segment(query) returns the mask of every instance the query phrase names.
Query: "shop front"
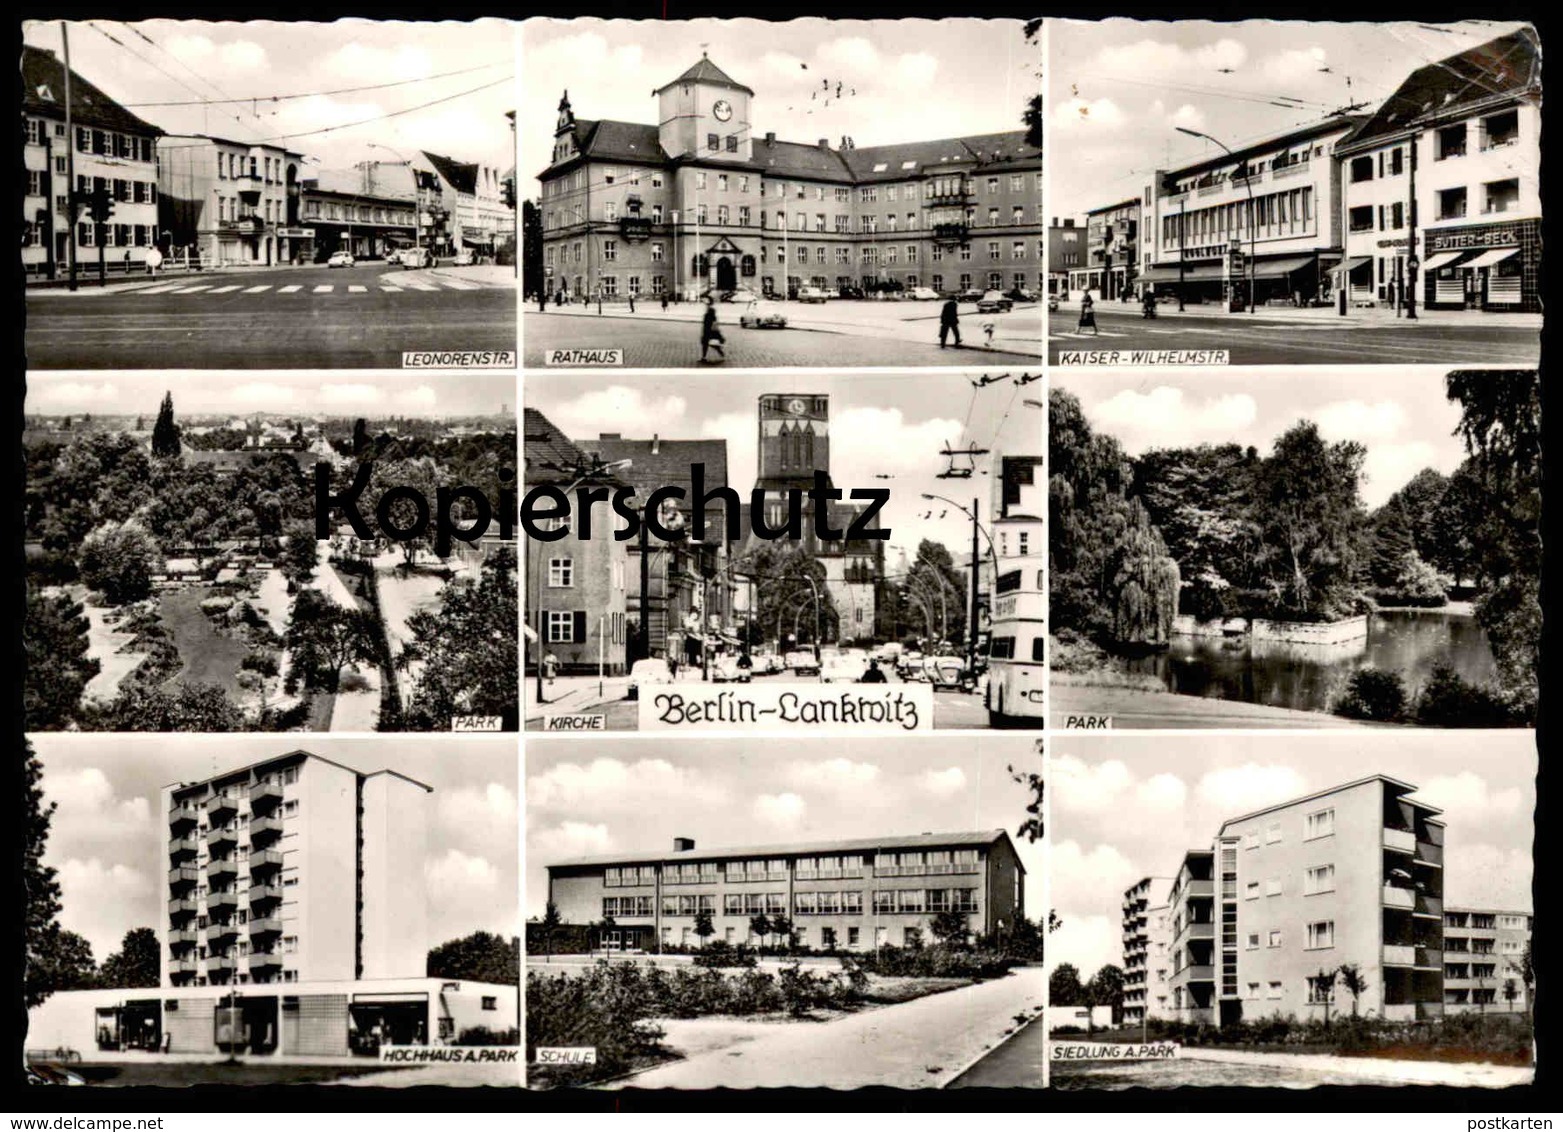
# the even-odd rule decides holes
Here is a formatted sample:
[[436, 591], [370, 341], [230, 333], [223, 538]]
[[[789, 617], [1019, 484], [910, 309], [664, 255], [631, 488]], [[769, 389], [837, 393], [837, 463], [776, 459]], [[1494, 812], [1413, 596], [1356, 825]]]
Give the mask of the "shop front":
[[277, 233], [279, 249], [279, 262], [285, 263], [304, 264], [313, 261], [314, 252], [315, 230], [311, 228], [278, 228]]
[[1539, 218], [1503, 223], [1460, 226], [1427, 230], [1425, 238], [1426, 260], [1421, 264], [1423, 301], [1428, 309], [1539, 312], [1541, 233]]

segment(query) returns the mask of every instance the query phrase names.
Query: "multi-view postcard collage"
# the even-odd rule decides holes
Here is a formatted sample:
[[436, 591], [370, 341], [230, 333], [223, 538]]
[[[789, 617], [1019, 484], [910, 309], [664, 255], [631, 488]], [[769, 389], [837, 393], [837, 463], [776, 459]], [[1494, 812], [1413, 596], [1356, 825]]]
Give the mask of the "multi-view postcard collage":
[[599, 1090], [825, 1088], [1126, 1090], [1195, 1086], [1516, 1086], [1535, 1073], [1532, 874], [1541, 626], [1541, 46], [1530, 24], [948, 19], [582, 19], [461, 22], [27, 21], [20, 56], [25, 184], [25, 1061], [29, 1081], [103, 1087], [238, 1084]]

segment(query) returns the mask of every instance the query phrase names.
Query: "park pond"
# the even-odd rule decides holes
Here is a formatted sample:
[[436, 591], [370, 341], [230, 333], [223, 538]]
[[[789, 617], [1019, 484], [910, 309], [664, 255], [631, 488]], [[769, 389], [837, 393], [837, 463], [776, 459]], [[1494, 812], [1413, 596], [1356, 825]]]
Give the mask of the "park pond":
[[1399, 673], [1410, 696], [1427, 680], [1436, 664], [1446, 664], [1467, 681], [1485, 685], [1497, 676], [1492, 652], [1483, 629], [1465, 608], [1421, 610], [1382, 610], [1369, 615], [1366, 636], [1346, 643], [1323, 645], [1254, 640], [1246, 636], [1222, 637], [1176, 635], [1165, 650], [1124, 658], [1129, 671], [1154, 677], [1175, 694], [1253, 703], [1296, 710], [1327, 712], [1352, 672], [1367, 667]]

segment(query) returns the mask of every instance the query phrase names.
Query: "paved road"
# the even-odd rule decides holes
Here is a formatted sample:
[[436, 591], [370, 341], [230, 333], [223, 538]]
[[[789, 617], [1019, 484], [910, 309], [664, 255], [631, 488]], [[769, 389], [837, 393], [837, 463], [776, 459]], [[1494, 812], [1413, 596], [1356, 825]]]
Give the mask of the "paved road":
[[516, 351], [516, 293], [513, 287], [495, 286], [451, 272], [388, 271], [383, 264], [365, 264], [347, 269], [312, 267], [185, 275], [98, 291], [87, 286], [76, 293], [53, 289], [28, 292], [25, 343], [30, 366], [37, 368], [401, 368], [403, 350]]
[[1040, 1015], [1034, 1015], [1033, 1019], [966, 1071], [947, 1084], [945, 1088], [991, 1087], [998, 1088], [1043, 1087], [1048, 1045], [1046, 1022]]
[[1030, 1014], [1042, 1003], [1047, 979], [1042, 968], [1020, 968], [1005, 977], [887, 1007], [862, 1011], [824, 1023], [800, 1022], [766, 1027], [751, 1040], [701, 1053], [677, 1063], [658, 1067], [621, 1083], [620, 1087], [651, 1088], [860, 1087], [939, 1088], [1014, 1030], [1016, 1014]]
[[[793, 329], [749, 331], [729, 323], [722, 328], [727, 341], [725, 365], [730, 368], [788, 366], [856, 367], [909, 365], [978, 367], [1036, 362], [1038, 356], [972, 347], [940, 349], [936, 340], [936, 325], [925, 341]], [[617, 318], [583, 313], [523, 311], [522, 332], [524, 363], [528, 368], [543, 367], [547, 349], [623, 349], [625, 368], [699, 367], [699, 329], [689, 322]]]
[[1362, 322], [1346, 325], [1263, 314], [1234, 313], [1229, 316], [1179, 315], [1175, 309], [1162, 308], [1153, 322], [1143, 319], [1137, 307], [1124, 309], [1105, 303], [1097, 305], [1098, 335], [1077, 332], [1077, 312], [1067, 310], [1050, 315], [1049, 357], [1057, 365], [1061, 351], [1230, 350], [1230, 364], [1434, 364], [1504, 366], [1534, 366], [1539, 362], [1539, 331], [1513, 326], [1484, 327], [1467, 322], [1439, 325], [1436, 313], [1411, 322]]

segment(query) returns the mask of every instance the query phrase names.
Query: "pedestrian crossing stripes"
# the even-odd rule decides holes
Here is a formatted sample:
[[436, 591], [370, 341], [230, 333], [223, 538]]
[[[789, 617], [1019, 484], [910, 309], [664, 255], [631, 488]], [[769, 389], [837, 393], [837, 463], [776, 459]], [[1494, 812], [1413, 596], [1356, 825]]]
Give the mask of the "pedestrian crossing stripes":
[[329, 293], [334, 290], [334, 285], [328, 284], [322, 284], [320, 285], [316, 285], [313, 289], [313, 293], [318, 294]]
[[301, 285], [293, 284], [295, 285], [285, 285], [279, 289], [279, 293], [293, 293], [301, 290], [302, 289]]
[[1097, 334], [1088, 334], [1080, 332], [1051, 331], [1050, 338], [1090, 339], [1097, 338], [1121, 338], [1131, 336], [1125, 333], [1115, 332], [1101, 332]]
[[241, 290], [240, 285], [235, 284], [217, 287], [210, 292], [213, 294], [221, 294]]
[[348, 288], [349, 293], [363, 293], [367, 292], [368, 288], [362, 285], [349, 285]]
[[219, 284], [214, 282], [191, 284], [180, 281], [123, 289], [118, 293], [130, 295], [185, 295], [198, 294], [217, 296], [234, 294], [253, 295], [267, 294], [290, 295], [302, 292], [313, 295], [363, 295], [373, 292], [395, 295], [411, 291], [434, 293], [444, 290], [467, 291], [487, 289], [485, 284], [457, 278], [413, 279], [387, 277], [362, 283], [333, 283], [276, 285], [267, 283], [246, 286], [241, 282]]

